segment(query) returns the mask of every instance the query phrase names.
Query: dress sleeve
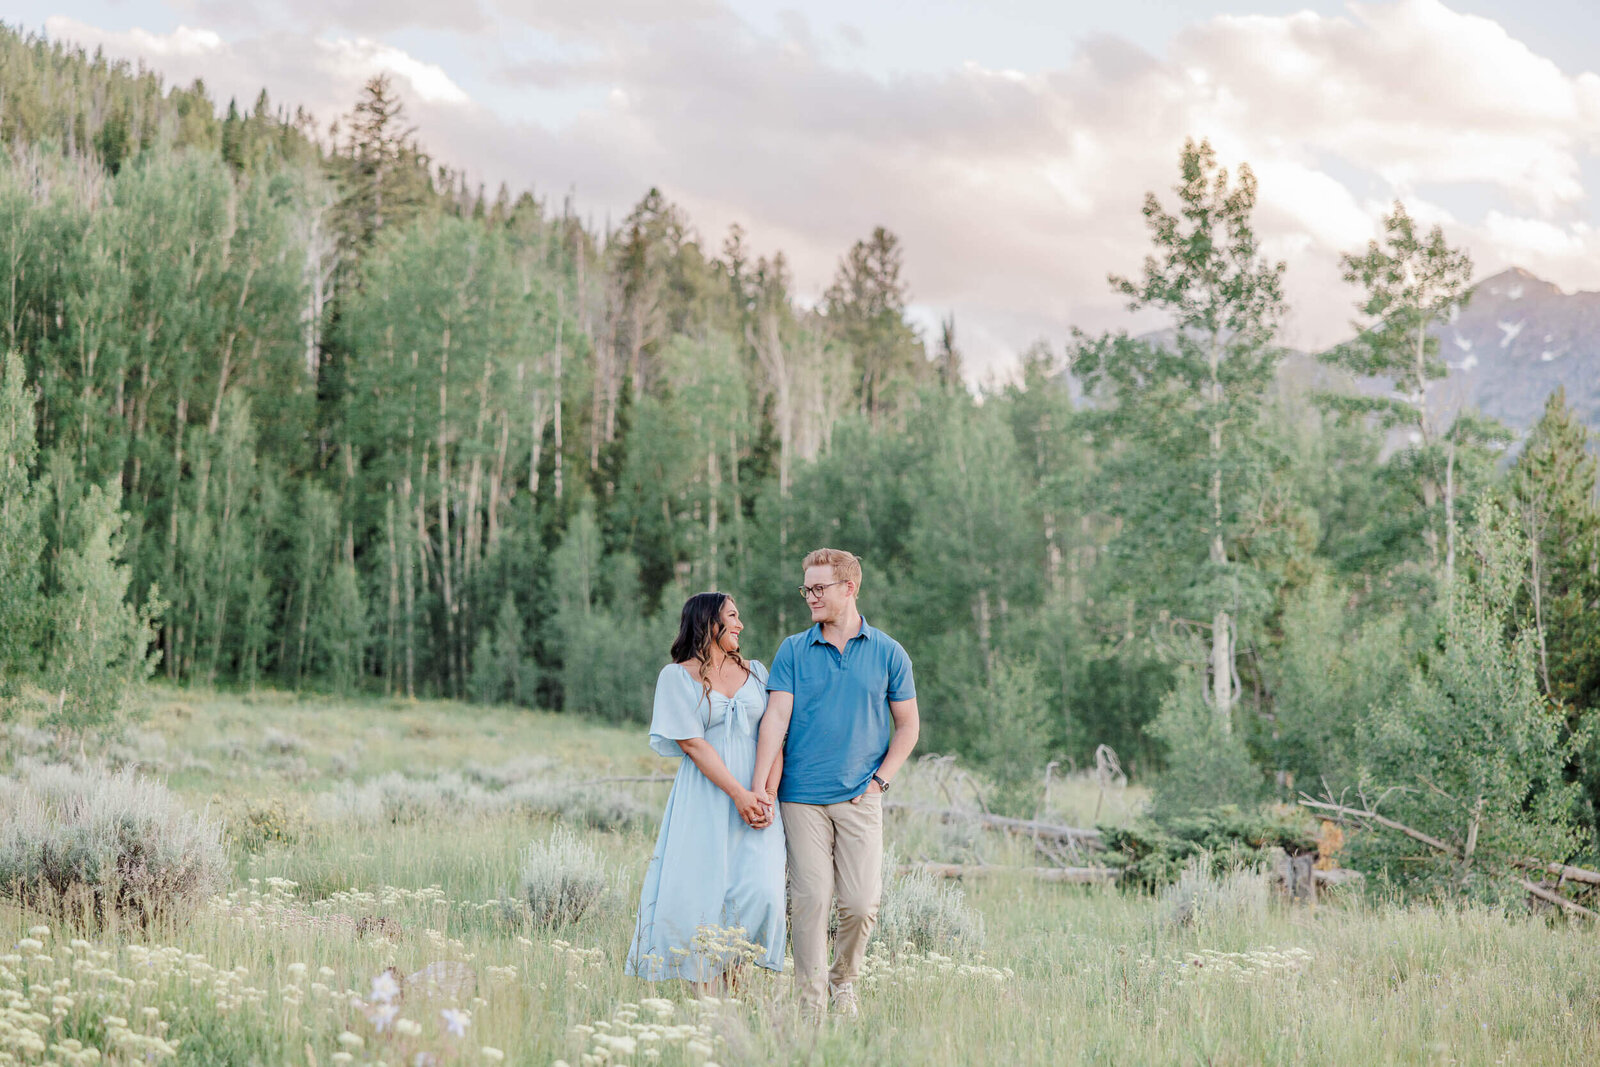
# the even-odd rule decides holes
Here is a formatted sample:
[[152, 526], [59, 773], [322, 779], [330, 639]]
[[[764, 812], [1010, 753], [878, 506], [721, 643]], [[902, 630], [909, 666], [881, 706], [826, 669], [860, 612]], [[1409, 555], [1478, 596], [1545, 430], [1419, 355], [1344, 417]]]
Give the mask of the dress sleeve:
[[649, 739], [650, 748], [662, 756], [679, 757], [684, 755], [677, 741], [685, 739], [703, 737], [709, 712], [709, 704], [703, 692], [685, 670], [675, 664], [669, 664], [658, 674]]
[[757, 683], [765, 688], [769, 679], [769, 673], [766, 667], [758, 660], [748, 660], [747, 666]]

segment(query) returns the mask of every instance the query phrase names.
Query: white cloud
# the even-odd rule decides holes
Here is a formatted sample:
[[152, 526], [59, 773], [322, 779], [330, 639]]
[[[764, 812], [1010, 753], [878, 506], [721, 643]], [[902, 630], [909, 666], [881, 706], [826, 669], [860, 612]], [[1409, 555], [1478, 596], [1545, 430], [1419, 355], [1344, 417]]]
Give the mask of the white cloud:
[[[1147, 189], [1169, 201], [1184, 137], [1208, 136], [1229, 168], [1249, 160], [1261, 183], [1257, 227], [1267, 254], [1288, 260], [1289, 344], [1320, 346], [1345, 332], [1356, 293], [1339, 282], [1338, 253], [1361, 249], [1394, 198], [1471, 250], [1482, 271], [1517, 263], [1568, 288], [1600, 286], [1600, 250], [1582, 170], [1600, 151], [1600, 76], [1569, 76], [1486, 19], [1453, 12], [1436, 0], [1351, 5], [1344, 16], [1216, 17], [1189, 26], [1158, 56], [1111, 37], [1082, 42], [1058, 69], [1018, 73], [969, 63], [939, 75], [870, 77], [797, 14], [781, 19], [775, 36], [754, 31], [715, 0], [488, 1], [463, 4], [463, 27], [482, 15], [497, 22], [478, 39], [488, 55], [515, 30], [568, 44], [521, 50], [539, 60], [503, 63], [491, 76], [524, 92], [584, 92], [593, 103], [557, 128], [494, 113], [470, 99], [445, 70], [366, 36], [300, 36], [281, 29], [223, 39], [207, 30], [114, 34], [58, 18], [49, 32], [145, 59], [179, 82], [195, 77], [246, 100], [264, 83], [275, 99], [309, 103], [324, 117], [347, 110], [362, 79], [377, 69], [395, 73], [433, 155], [493, 182], [576, 190], [579, 210], [618, 217], [653, 184], [684, 205], [713, 247], [729, 222], [741, 221], [760, 250], [784, 249], [807, 293], [821, 291], [848, 243], [883, 223], [904, 238], [908, 279], [920, 308], [956, 311], [973, 375], [981, 377], [1040, 335], [1059, 341], [1073, 324], [1096, 330], [1128, 320], [1105, 274], [1137, 272], [1149, 242], [1139, 208]], [[347, 24], [386, 19], [426, 23], [410, 0], [381, 17], [366, 0], [336, 0], [329, 9]], [[1440, 189], [1464, 189], [1483, 202], [1474, 211], [1439, 203]], [[283, 0], [279, 9], [309, 10], [309, 0]]]
[[181, 26], [169, 34], [156, 34], [137, 28], [126, 31], [107, 31], [65, 16], [51, 16], [45, 23], [47, 37], [105, 50], [109, 55], [136, 58], [160, 73], [168, 84], [187, 84], [197, 78], [204, 79], [214, 98], [251, 101], [263, 86], [275, 100], [304, 104], [314, 114], [327, 121], [350, 109], [362, 84], [375, 74], [390, 73], [409, 98], [426, 103], [467, 105], [470, 99], [440, 66], [419, 61], [400, 49], [365, 38], [307, 39], [276, 33], [229, 42], [213, 31]]

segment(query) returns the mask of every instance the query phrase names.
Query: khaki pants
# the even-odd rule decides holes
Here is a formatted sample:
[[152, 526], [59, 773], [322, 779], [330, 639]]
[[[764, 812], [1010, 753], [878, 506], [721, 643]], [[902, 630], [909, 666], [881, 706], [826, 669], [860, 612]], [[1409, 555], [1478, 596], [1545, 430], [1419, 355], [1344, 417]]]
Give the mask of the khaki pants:
[[[791, 935], [795, 964], [795, 980], [802, 1010], [818, 1014], [826, 1008], [827, 992], [853, 983], [859, 975], [866, 945], [876, 921], [882, 886], [883, 847], [881, 794], [864, 795], [857, 804], [846, 802], [824, 805], [785, 802], [781, 804], [791, 883]], [[839, 921], [832, 967], [828, 969], [827, 932], [834, 895], [838, 895]]]

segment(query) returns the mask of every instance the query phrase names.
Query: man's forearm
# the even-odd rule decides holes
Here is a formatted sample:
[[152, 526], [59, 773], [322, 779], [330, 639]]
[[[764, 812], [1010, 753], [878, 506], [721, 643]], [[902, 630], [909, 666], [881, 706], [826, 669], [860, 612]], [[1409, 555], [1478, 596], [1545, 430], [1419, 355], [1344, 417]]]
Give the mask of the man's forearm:
[[761, 789], [766, 784], [781, 756], [788, 723], [788, 716], [769, 709], [762, 722], [759, 732], [752, 788]]
[[920, 718], [913, 702], [912, 707], [896, 716], [895, 728], [888, 749], [876, 773], [886, 780], [891, 780], [899, 771], [914, 749], [920, 734]]

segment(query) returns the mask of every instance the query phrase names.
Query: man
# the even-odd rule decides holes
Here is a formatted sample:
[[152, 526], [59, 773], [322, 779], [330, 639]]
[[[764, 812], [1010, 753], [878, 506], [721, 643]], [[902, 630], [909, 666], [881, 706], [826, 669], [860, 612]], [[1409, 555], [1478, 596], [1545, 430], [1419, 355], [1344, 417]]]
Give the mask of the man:
[[[774, 784], [786, 834], [791, 893], [791, 936], [801, 1008], [811, 1018], [821, 1018], [830, 992], [835, 1010], [854, 1016], [857, 1006], [854, 989], [881, 897], [883, 857], [882, 798], [917, 742], [919, 723], [911, 660], [898, 642], [867, 624], [856, 608], [862, 573], [859, 559], [845, 551], [823, 548], [805, 556], [802, 592], [810, 608], [813, 627], [784, 641], [774, 659], [768, 683], [768, 703], [759, 734], [752, 787], [771, 803]], [[838, 895], [839, 923], [831, 971], [827, 959], [827, 929], [834, 896]], [[771, 781], [781, 751], [779, 781]]]

